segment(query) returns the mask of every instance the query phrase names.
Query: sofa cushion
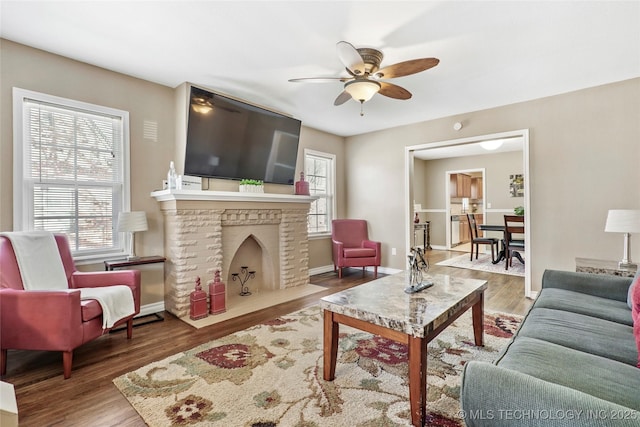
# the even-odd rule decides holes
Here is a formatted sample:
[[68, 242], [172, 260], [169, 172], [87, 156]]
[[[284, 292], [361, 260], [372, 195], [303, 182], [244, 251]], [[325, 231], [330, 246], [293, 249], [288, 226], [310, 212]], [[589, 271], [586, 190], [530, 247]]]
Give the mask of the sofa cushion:
[[344, 248], [344, 258], [355, 258], [372, 257], [376, 257], [376, 250], [369, 248]]
[[553, 383], [574, 389], [605, 400], [631, 408], [640, 410], [640, 371], [633, 366], [537, 339], [519, 336], [510, 346], [508, 351], [496, 366], [517, 371]]
[[630, 326], [634, 325], [630, 310], [624, 302], [558, 288], [548, 288], [542, 290], [533, 307], [540, 308], [548, 308], [572, 312], [612, 321]]
[[100, 305], [97, 300], [81, 300], [81, 311], [82, 321], [86, 322], [91, 320], [102, 315], [102, 309]]
[[638, 350], [633, 335], [633, 327], [602, 319], [581, 314], [554, 309], [533, 307], [518, 332], [518, 336], [525, 336], [546, 341], [628, 364], [634, 366], [638, 364]]

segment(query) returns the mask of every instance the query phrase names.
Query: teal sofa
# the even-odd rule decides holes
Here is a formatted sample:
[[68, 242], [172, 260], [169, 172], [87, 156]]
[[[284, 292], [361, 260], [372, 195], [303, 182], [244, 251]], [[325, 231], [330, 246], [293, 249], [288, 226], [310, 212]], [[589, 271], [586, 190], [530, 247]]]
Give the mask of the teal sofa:
[[544, 272], [540, 293], [514, 337], [493, 363], [473, 361], [466, 364], [463, 375], [461, 391], [462, 414], [468, 427], [493, 426], [539, 426], [640, 427], [640, 371], [631, 311], [627, 301], [631, 278], [550, 270]]

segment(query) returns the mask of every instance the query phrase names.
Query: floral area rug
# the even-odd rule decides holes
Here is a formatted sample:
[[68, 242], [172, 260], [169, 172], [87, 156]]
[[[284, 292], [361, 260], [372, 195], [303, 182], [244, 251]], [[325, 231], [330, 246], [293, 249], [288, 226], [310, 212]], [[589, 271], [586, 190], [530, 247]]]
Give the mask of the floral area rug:
[[467, 254], [454, 257], [437, 263], [437, 265], [476, 270], [494, 273], [511, 275], [524, 277], [525, 273], [525, 266], [514, 257], [513, 264], [508, 270], [505, 270], [505, 262], [504, 260], [497, 264], [491, 263], [491, 254], [479, 254], [477, 261], [475, 258], [475, 253], [473, 261], [470, 261], [470, 255], [468, 252]]
[[[341, 325], [336, 377], [332, 382], [323, 381], [323, 331], [322, 312], [318, 306], [313, 306], [210, 342], [143, 367], [112, 380], [149, 426], [181, 426], [268, 427], [272, 426], [301, 427], [330, 426], [410, 426], [407, 349], [404, 345]], [[521, 322], [521, 316], [485, 312], [485, 344], [483, 348], [474, 346], [470, 309], [432, 341], [428, 347], [428, 426], [462, 426], [463, 422], [458, 416], [461, 373], [465, 363], [470, 360], [492, 361], [506, 344]]]

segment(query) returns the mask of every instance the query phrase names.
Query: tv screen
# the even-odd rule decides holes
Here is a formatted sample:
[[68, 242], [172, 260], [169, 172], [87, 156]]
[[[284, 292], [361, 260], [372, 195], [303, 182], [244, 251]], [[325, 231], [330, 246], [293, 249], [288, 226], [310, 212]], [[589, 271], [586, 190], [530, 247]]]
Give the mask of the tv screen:
[[184, 174], [188, 175], [230, 179], [249, 179], [262, 180], [267, 183], [294, 184], [301, 121], [214, 93], [192, 86], [190, 91]]

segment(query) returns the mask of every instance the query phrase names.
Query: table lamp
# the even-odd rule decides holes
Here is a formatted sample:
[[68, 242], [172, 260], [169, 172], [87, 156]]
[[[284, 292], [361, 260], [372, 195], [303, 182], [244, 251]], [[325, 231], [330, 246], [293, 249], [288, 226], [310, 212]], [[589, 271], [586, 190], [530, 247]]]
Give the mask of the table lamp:
[[127, 232], [131, 234], [129, 243], [130, 247], [129, 250], [130, 256], [126, 259], [131, 260], [139, 259], [139, 257], [135, 255], [135, 245], [134, 241], [135, 237], [135, 232], [144, 231], [148, 230], [146, 214], [144, 211], [135, 211], [131, 212], [120, 212], [118, 219], [118, 232]]
[[613, 232], [624, 233], [624, 248], [623, 259], [618, 263], [618, 267], [622, 269], [633, 269], [637, 268], [637, 264], [631, 262], [630, 255], [630, 233], [640, 233], [640, 210], [609, 210], [606, 222], [605, 232]]

